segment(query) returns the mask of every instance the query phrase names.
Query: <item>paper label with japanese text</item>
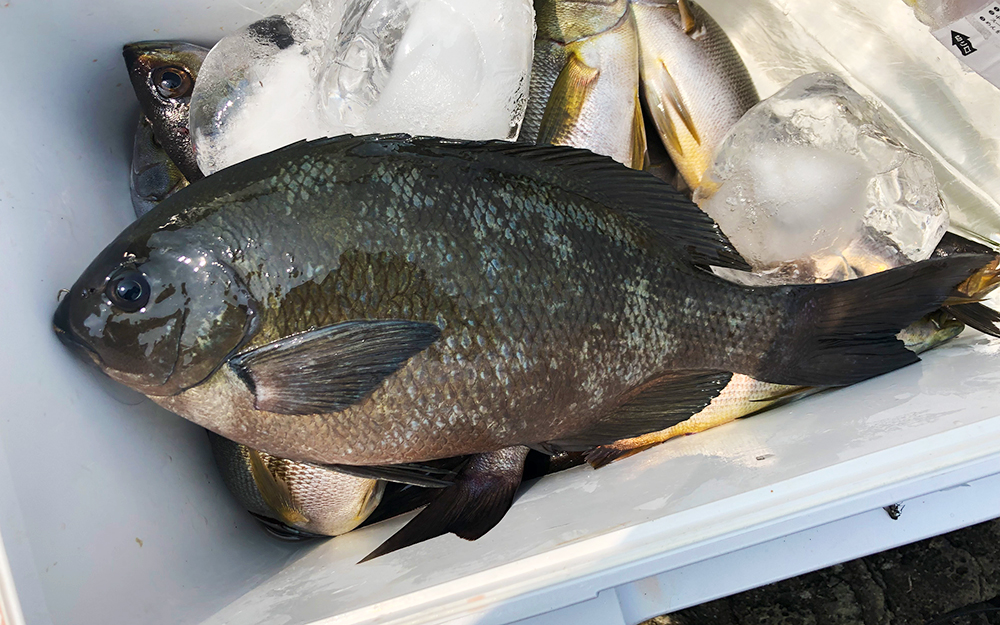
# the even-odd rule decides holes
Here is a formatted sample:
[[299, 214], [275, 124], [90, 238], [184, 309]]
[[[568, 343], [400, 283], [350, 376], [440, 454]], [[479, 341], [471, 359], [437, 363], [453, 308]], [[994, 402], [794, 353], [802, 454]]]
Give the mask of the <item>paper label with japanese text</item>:
[[1000, 2], [992, 1], [982, 9], [933, 32], [934, 36], [968, 66], [995, 85], [1000, 87]]

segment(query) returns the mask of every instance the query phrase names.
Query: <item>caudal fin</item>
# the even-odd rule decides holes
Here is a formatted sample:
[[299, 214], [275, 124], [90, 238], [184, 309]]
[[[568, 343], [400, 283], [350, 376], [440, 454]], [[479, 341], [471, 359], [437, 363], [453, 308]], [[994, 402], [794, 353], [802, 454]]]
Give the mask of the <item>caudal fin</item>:
[[938, 308], [957, 293], [956, 288], [980, 268], [993, 261], [994, 256], [982, 254], [962, 254], [915, 263], [851, 281], [831, 284], [786, 287], [795, 294], [783, 335], [789, 338], [768, 346], [749, 375], [759, 380], [779, 384], [811, 386], [848, 385], [897, 369], [920, 360], [896, 336], [902, 328]]

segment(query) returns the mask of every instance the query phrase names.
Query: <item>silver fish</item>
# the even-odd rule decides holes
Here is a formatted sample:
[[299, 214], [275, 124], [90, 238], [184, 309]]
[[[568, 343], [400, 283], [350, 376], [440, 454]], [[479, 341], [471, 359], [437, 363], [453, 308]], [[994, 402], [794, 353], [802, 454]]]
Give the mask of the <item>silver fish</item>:
[[635, 169], [642, 168], [645, 153], [645, 136], [638, 96], [638, 54], [636, 30], [625, 0], [606, 2], [581, 2], [562, 0], [544, 0], [536, 3], [537, 32], [527, 108], [519, 139], [523, 142], [579, 147], [610, 157]]
[[633, 0], [629, 6], [638, 31], [640, 77], [647, 104], [660, 135], [674, 163], [690, 188], [697, 188], [709, 165], [715, 149], [731, 126], [748, 110], [760, 100], [745, 65], [723, 30], [701, 7], [691, 0]]
[[271, 526], [280, 536], [282, 525], [318, 536], [336, 536], [352, 530], [363, 522], [380, 502], [386, 485], [383, 481], [356, 477], [313, 464], [282, 459], [234, 442], [209, 432], [213, 453], [226, 485], [244, 507], [257, 516], [279, 522]]

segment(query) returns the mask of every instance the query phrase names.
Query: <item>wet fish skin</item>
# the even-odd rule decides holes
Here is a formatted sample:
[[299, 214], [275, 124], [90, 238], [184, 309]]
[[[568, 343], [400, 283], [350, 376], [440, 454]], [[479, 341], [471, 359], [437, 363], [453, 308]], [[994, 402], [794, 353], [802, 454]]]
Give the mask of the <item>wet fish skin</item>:
[[160, 202], [182, 188], [186, 187], [189, 183], [155, 138], [149, 121], [143, 113], [140, 117], [134, 141], [132, 162], [130, 173], [130, 188], [132, 202], [136, 217], [140, 217], [151, 210]]
[[188, 181], [193, 183], [204, 176], [197, 164], [189, 129], [189, 117], [190, 97], [201, 65], [209, 50], [191, 43], [168, 41], [148, 41], [126, 44], [122, 49], [131, 82], [143, 112], [152, 125], [154, 135], [169, 157]]
[[[312, 464], [296, 462], [271, 456], [207, 432], [216, 461], [225, 483], [236, 498], [262, 525], [269, 533], [284, 540], [297, 540], [338, 535], [353, 529], [365, 520], [380, 502], [386, 482], [360, 479]], [[154, 137], [151, 123], [142, 113], [135, 137], [130, 184], [136, 216], [140, 217], [171, 195], [189, 184]]]
[[540, 0], [535, 3], [537, 31], [529, 91], [529, 99], [518, 140], [522, 142], [578, 147], [611, 157], [619, 162], [637, 169], [642, 166], [645, 153], [645, 137], [638, 100], [638, 51], [635, 27], [624, 0], [605, 2], [568, 2], [564, 0]]
[[[381, 500], [385, 485], [382, 481], [357, 478], [312, 464], [296, 462], [268, 455], [209, 432], [212, 450], [226, 485], [242, 505], [253, 514], [308, 533], [323, 536], [335, 536], [348, 532], [362, 523], [374, 510]], [[280, 497], [283, 501], [275, 502], [274, 483], [286, 490]], [[259, 474], [262, 465], [271, 478]]]
[[[600, 446], [586, 453], [585, 458], [595, 469], [648, 449], [679, 436], [701, 432], [763, 411], [775, 406], [820, 392], [825, 389], [802, 386], [774, 384], [760, 381], [737, 373], [705, 409], [687, 419], [660, 431]], [[965, 324], [957, 320], [945, 310], [939, 310], [929, 314], [903, 329], [898, 336], [909, 351], [919, 354], [939, 346], [957, 337], [965, 329]]]
[[[642, 200], [683, 225], [704, 216], [662, 182], [583, 151], [488, 142], [472, 143], [394, 136], [333, 139], [297, 144], [225, 170], [176, 194], [127, 229], [98, 256], [58, 307], [53, 323], [61, 339], [88, 352], [110, 376], [149, 395], [159, 404], [240, 443], [289, 459], [331, 463], [378, 465], [480, 453], [537, 441], [594, 445], [655, 430], [677, 410], [692, 414], [708, 403], [732, 371], [782, 384], [847, 384], [916, 361], [887, 330], [938, 307], [984, 259], [976, 255], [927, 261], [848, 283], [751, 289], [726, 282], [695, 266], [690, 249], [634, 212]], [[342, 349], [371, 362], [374, 377], [336, 369], [350, 390], [372, 383], [348, 405], [333, 396], [324, 367], [335, 369]], [[255, 376], [262, 360], [281, 373], [284, 354], [295, 367], [283, 374]], [[317, 364], [319, 377], [298, 375], [304, 354]], [[318, 412], [313, 401], [337, 407]], [[309, 408], [296, 411], [296, 397]]]
[[639, 61], [642, 89], [660, 135], [673, 161], [690, 188], [697, 188], [710, 163], [715, 149], [731, 126], [750, 108], [759, 102], [759, 97], [745, 65], [725, 33], [704, 9], [691, 0], [633, 0], [629, 6], [637, 27], [639, 42]]

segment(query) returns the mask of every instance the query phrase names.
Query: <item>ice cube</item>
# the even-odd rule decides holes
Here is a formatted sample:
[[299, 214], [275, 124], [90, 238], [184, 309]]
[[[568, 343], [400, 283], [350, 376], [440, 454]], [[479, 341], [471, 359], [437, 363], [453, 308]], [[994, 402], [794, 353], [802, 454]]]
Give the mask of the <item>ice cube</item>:
[[200, 167], [207, 173], [299, 140], [349, 133], [404, 132], [467, 139], [514, 139], [525, 110], [534, 36], [534, 13], [530, 0], [351, 0], [312, 0], [293, 13], [264, 19], [220, 41], [206, 58], [192, 97], [191, 124]]
[[307, 49], [315, 40], [309, 23], [294, 13], [287, 16], [273, 16], [254, 23], [219, 41], [205, 59], [193, 92], [190, 111], [190, 126], [199, 167], [207, 174], [298, 140], [322, 136], [315, 91], [307, 86], [313, 82], [313, 71]]
[[948, 227], [948, 215], [941, 202], [930, 161], [899, 143], [903, 134], [890, 118], [833, 74], [819, 73], [803, 76], [750, 110], [731, 130], [722, 143], [704, 183], [695, 193], [695, 199], [716, 221], [760, 276], [740, 280], [757, 283], [830, 281], [851, 278], [928, 257]]

